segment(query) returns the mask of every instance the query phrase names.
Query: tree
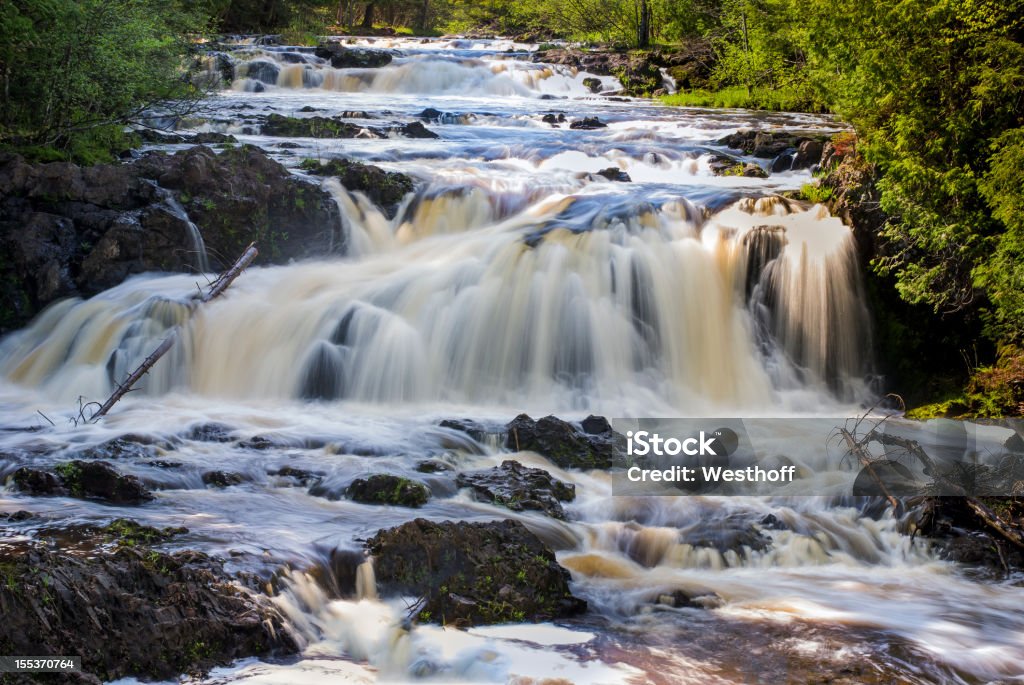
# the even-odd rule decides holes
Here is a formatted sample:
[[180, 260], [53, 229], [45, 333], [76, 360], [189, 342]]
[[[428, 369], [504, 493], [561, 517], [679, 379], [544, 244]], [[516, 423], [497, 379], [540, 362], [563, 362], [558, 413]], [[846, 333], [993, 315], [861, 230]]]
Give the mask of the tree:
[[187, 98], [194, 90], [184, 78], [183, 60], [189, 48], [187, 33], [204, 27], [201, 17], [177, 4], [150, 0], [8, 0], [0, 6], [0, 71], [3, 75], [5, 96], [0, 108], [0, 144], [40, 146], [89, 161], [107, 156], [122, 134], [123, 127], [154, 105]]

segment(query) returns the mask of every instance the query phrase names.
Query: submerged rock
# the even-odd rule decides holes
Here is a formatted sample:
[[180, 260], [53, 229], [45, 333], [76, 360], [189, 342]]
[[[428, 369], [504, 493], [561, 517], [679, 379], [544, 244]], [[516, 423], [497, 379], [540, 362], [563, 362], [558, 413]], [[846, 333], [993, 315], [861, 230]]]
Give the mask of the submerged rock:
[[476, 471], [460, 473], [456, 479], [457, 487], [471, 489], [478, 500], [506, 507], [514, 511], [536, 510], [558, 519], [565, 519], [565, 512], [561, 503], [575, 500], [575, 486], [557, 479], [543, 469], [527, 467], [514, 460], [506, 460], [498, 467]]
[[581, 120], [575, 121], [570, 124], [570, 129], [583, 130], [593, 130], [607, 127], [607, 124], [603, 123], [596, 117], [585, 117]]
[[[168, 554], [141, 546], [121, 544], [112, 549], [100, 546], [81, 556], [64, 550], [52, 551], [36, 544], [18, 544], [0, 548], [0, 564], [5, 582], [0, 583], [0, 604], [4, 617], [0, 630], [0, 643], [7, 654], [81, 655], [85, 682], [107, 681], [129, 676], [150, 680], [176, 679], [179, 674], [205, 672], [216, 665], [226, 665], [236, 659], [252, 656], [295, 652], [297, 648], [285, 629], [284, 621], [267, 599], [237, 584], [218, 562], [200, 553], [187, 551]], [[138, 533], [156, 530], [116, 522], [118, 530]]]
[[537, 452], [563, 468], [606, 469], [611, 468], [616, 446], [623, 438], [612, 431], [610, 425], [603, 432], [588, 433], [567, 422], [550, 415], [535, 421], [526, 414], [521, 414], [507, 425], [506, 447], [518, 451], [527, 450]]
[[389, 474], [375, 474], [366, 479], [357, 479], [348, 486], [346, 493], [353, 501], [370, 504], [380, 504], [409, 507], [419, 507], [425, 504], [430, 496], [429, 490], [422, 484], [412, 480]]
[[586, 602], [573, 596], [569, 589], [569, 572], [555, 562], [554, 553], [519, 522], [509, 520], [489, 523], [445, 522], [438, 523], [417, 519], [397, 527], [380, 531], [366, 543], [375, 558], [375, 574], [382, 593], [419, 596], [418, 617], [420, 621], [460, 625], [549, 620], [576, 614], [586, 610]]
[[610, 167], [597, 172], [596, 175], [611, 181], [620, 182], [631, 182], [632, 180], [628, 173], [616, 167]]
[[243, 483], [245, 479], [241, 474], [216, 470], [206, 472], [202, 474], [202, 480], [204, 484], [219, 488], [223, 488]]
[[36, 496], [68, 496], [86, 499], [95, 499], [114, 504], [139, 504], [153, 499], [153, 495], [135, 476], [119, 474], [108, 462], [75, 460], [56, 465], [52, 472], [23, 467], [14, 472], [12, 478], [19, 490]]

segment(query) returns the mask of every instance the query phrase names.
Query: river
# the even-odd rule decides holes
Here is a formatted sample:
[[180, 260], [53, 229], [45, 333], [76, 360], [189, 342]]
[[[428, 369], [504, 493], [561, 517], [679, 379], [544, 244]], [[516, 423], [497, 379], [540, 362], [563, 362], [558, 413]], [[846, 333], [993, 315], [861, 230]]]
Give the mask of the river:
[[[307, 49], [246, 45], [232, 51], [237, 79], [190, 124], [260, 146], [297, 173], [301, 159], [344, 156], [411, 175], [419, 184], [392, 218], [330, 179], [324, 182], [342, 209], [345, 258], [249, 269], [223, 297], [192, 312], [184, 303], [198, 280], [186, 275], [141, 275], [86, 302], [62, 303], [0, 343], [0, 424], [9, 427], [43, 425], [39, 411], [57, 424], [36, 434], [2, 431], [0, 450], [40, 464], [129, 432], [151, 436], [157, 456], [117, 464], [157, 490], [157, 500], [144, 507], [113, 507], [70, 498], [35, 498], [0, 490], [0, 511], [28, 509], [52, 522], [102, 522], [124, 515], [152, 525], [186, 525], [191, 533], [170, 545], [224, 555], [234, 568], [264, 572], [288, 563], [296, 570], [276, 600], [306, 644], [301, 658], [280, 663], [248, 660], [211, 673], [208, 683], [478, 682], [483, 683], [1014, 682], [1024, 679], [1024, 626], [1019, 578], [985, 582], [938, 558], [925, 539], [908, 537], [892, 513], [867, 517], [856, 500], [837, 496], [751, 497], [614, 497], [608, 474], [561, 469], [534, 453], [514, 456], [577, 486], [566, 522], [477, 503], [442, 474], [426, 477], [414, 468], [427, 457], [464, 470], [496, 465], [511, 455], [500, 447], [500, 426], [521, 412], [566, 418], [672, 416], [847, 417], [873, 402], [871, 336], [852, 232], [825, 209], [779, 198], [813, 180], [809, 170], [772, 173], [766, 178], [713, 175], [709, 165], [720, 137], [746, 127], [833, 133], [844, 126], [824, 116], [674, 108], [591, 93], [582, 73], [529, 60], [531, 47], [503, 40], [354, 39], [396, 53], [392, 64], [374, 69], [332, 69]], [[584, 617], [557, 623], [458, 630], [401, 624], [403, 601], [376, 598], [370, 578], [361, 598], [330, 599], [302, 569], [416, 515], [435, 520], [517, 518], [553, 548], [591, 609]], [[288, 139], [254, 135], [250, 119], [268, 114], [332, 116], [364, 112], [377, 122], [412, 122], [428, 107], [443, 114], [427, 124], [439, 139]], [[383, 471], [423, 480], [435, 494], [423, 509], [376, 507], [311, 494], [288, 478], [270, 474], [285, 466], [322, 473], [321, 491], [336, 495], [356, 476]], [[178, 343], [144, 383], [99, 425], [72, 426], [79, 397], [103, 399], [116, 378], [142, 361], [173, 325], [181, 325]], [[690, 543], [747, 529], [770, 513], [784, 525], [762, 531], [772, 542], [762, 551]], [[261, 450], [181, 438], [185, 427], [220, 423], [236, 438], [271, 437], [277, 448]], [[492, 426], [495, 437], [478, 443], [437, 423], [461, 416]], [[200, 475], [211, 468], [240, 473], [244, 484], [206, 489]], [[705, 607], [672, 608], [657, 599], [678, 590], [708, 598]], [[829, 461], [822, 446], [808, 445], [798, 459], [821, 466]], [[596, 175], [609, 167], [629, 174], [629, 183]], [[589, 116], [608, 126], [587, 130], [569, 126]], [[617, 89], [614, 77], [600, 77], [602, 89]], [[30, 536], [40, 523], [26, 522], [18, 530]]]

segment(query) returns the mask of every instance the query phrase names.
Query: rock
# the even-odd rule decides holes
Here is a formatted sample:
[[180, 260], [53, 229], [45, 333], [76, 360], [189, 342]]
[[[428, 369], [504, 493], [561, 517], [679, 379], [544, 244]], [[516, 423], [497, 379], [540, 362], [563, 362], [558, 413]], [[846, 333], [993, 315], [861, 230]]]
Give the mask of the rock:
[[755, 178], [766, 178], [770, 175], [759, 165], [752, 162], [745, 162], [723, 155], [714, 155], [709, 163], [709, 167], [713, 174], [717, 176], [739, 176]]
[[426, 121], [439, 122], [444, 115], [444, 113], [434, 108], [426, 108], [417, 116]]
[[268, 85], [276, 85], [280, 70], [278, 64], [269, 60], [259, 59], [246, 63], [244, 73], [246, 77]]
[[556, 479], [543, 469], [527, 467], [514, 460], [506, 460], [497, 468], [461, 473], [456, 478], [457, 487], [471, 489], [477, 500], [503, 506], [514, 511], [536, 510], [558, 519], [565, 519], [565, 513], [561, 503], [575, 500], [575, 486]]
[[93, 447], [77, 452], [74, 456], [79, 459], [98, 459], [105, 460], [131, 458], [142, 459], [147, 459], [155, 456], [156, 450], [152, 445], [142, 444], [137, 440], [129, 439], [133, 436], [122, 436]]
[[583, 130], [593, 130], [607, 127], [607, 125], [595, 117], [585, 117], [584, 119], [572, 122], [570, 125], [570, 129]]
[[34, 516], [31, 512], [24, 510], [15, 511], [17, 512], [0, 514], [0, 518], [8, 522], [19, 522], [32, 519]]
[[865, 467], [860, 471], [855, 479], [852, 490], [853, 496], [884, 496], [885, 492], [878, 484], [879, 479], [885, 486], [885, 490], [895, 496], [911, 496], [919, 491], [920, 485], [915, 482], [913, 475], [907, 467], [897, 461], [889, 460], [877, 460], [871, 463], [871, 472]]
[[[18, 155], [0, 155], [0, 249], [6, 258], [0, 261], [0, 332], [18, 327], [55, 299], [74, 296], [87, 297], [116, 285], [132, 274], [156, 271], [195, 271], [193, 222], [201, 232], [214, 270], [222, 269], [254, 241], [259, 242], [261, 263], [275, 263], [345, 251], [344, 241], [338, 239], [340, 221], [338, 208], [330, 194], [306, 180], [289, 174], [285, 168], [255, 147], [242, 146], [219, 153], [200, 145], [173, 155], [151, 152], [130, 163], [81, 167], [67, 163], [28, 164]], [[188, 217], [169, 204], [168, 198], [176, 199]]]
[[451, 471], [452, 467], [448, 464], [442, 461], [436, 460], [424, 460], [416, 464], [416, 471], [421, 473], [432, 474]]
[[521, 414], [507, 425], [506, 447], [518, 451], [527, 450], [537, 452], [563, 468], [606, 469], [611, 467], [616, 446], [621, 442], [621, 436], [611, 432], [598, 435], [585, 433], [569, 423], [552, 416], [547, 416], [535, 421], [526, 414]]
[[478, 442], [484, 442], [491, 433], [485, 426], [475, 421], [468, 419], [445, 419], [440, 422], [440, 427], [458, 431], [466, 434]]
[[114, 504], [139, 504], [152, 500], [153, 496], [143, 484], [135, 476], [119, 474], [108, 462], [76, 460], [56, 465], [55, 470], [61, 479], [64, 486], [72, 496], [105, 501]]
[[0, 584], [0, 606], [4, 606], [4, 620], [0, 629], [0, 646], [14, 654], [80, 654], [84, 682], [110, 681], [133, 675], [144, 680], [176, 680], [180, 674], [205, 672], [216, 665], [226, 665], [239, 658], [298, 651], [281, 617], [267, 598], [237, 584], [218, 562], [202, 554], [188, 551], [169, 554], [138, 545], [96, 546], [86, 556], [60, 549], [51, 551], [38, 544], [20, 543], [0, 548], [0, 565], [6, 580]]
[[18, 490], [36, 496], [58, 496], [68, 494], [59, 477], [49, 472], [27, 467], [22, 467], [13, 473], [12, 478], [14, 484]]
[[377, 167], [350, 160], [340, 159], [332, 159], [323, 163], [313, 160], [306, 160], [300, 167], [312, 175], [335, 176], [347, 190], [362, 192], [373, 202], [381, 207], [390, 218], [394, 216], [398, 206], [408, 193], [412, 192], [415, 186], [412, 178], [402, 173], [385, 171]]
[[39, 496], [59, 496], [66, 495], [78, 498], [102, 500], [114, 504], [139, 504], [152, 500], [153, 496], [135, 476], [119, 474], [108, 462], [75, 460], [55, 465], [53, 473], [24, 467], [18, 469], [13, 475], [14, 484], [22, 491]]
[[486, 523], [452, 522], [438, 523], [417, 519], [394, 528], [380, 531], [366, 543], [375, 558], [375, 574], [381, 591], [387, 595], [409, 595], [424, 598], [418, 616], [419, 621], [455, 625], [487, 624], [514, 621], [545, 621], [577, 614], [585, 610], [586, 602], [573, 596], [568, 587], [569, 573], [556, 562], [553, 552], [519, 522], [510, 520]]
[[322, 474], [289, 466], [285, 466], [275, 471], [268, 471], [268, 475], [272, 475], [292, 479], [305, 487], [310, 486], [320, 481]]
[[542, 117], [542, 121], [554, 127], [556, 127], [567, 121], [564, 113], [547, 113]]
[[260, 127], [261, 135], [285, 137], [336, 138], [356, 138], [365, 131], [363, 127], [335, 118], [317, 116], [300, 118], [286, 116], [274, 113], [269, 115]]
[[165, 527], [161, 529], [141, 524], [132, 519], [118, 518], [98, 530], [104, 534], [124, 545], [132, 546], [139, 545], [150, 545], [168, 540], [175, 537], [190, 532], [184, 527]]
[[596, 175], [606, 178], [607, 180], [619, 182], [631, 182], [631, 177], [624, 171], [616, 167], [610, 167], [597, 172]]
[[231, 435], [234, 429], [223, 424], [215, 423], [199, 424], [191, 428], [185, 435], [185, 439], [190, 440], [204, 442], [212, 442], [221, 443], [232, 442], [236, 439]]
[[428, 129], [419, 121], [413, 121], [402, 126], [396, 129], [403, 135], [410, 138], [425, 139], [436, 139], [441, 136]]
[[[923, 499], [915, 512], [916, 533], [932, 538], [938, 550], [943, 558], [971, 568], [975, 574], [992, 579], [1003, 578], [1024, 569], [1024, 552], [993, 531], [966, 503], [965, 498], [936, 496]], [[1024, 526], [1020, 498], [1004, 497], [1000, 498], [982, 498], [982, 503], [991, 509], [999, 511], [1004, 524], [1019, 534]]]
[[214, 487], [223, 488], [243, 483], [245, 479], [241, 474], [217, 470], [202, 473], [202, 479], [203, 483]]
[[429, 490], [422, 484], [405, 478], [388, 474], [375, 474], [366, 479], [357, 479], [347, 488], [346, 493], [353, 501], [370, 504], [380, 504], [409, 507], [419, 507], [426, 503], [430, 496]]
[[581, 422], [581, 427], [584, 432], [593, 435], [608, 435], [612, 433], [612, 427], [608, 420], [602, 416], [590, 415]]
[[337, 42], [327, 42], [319, 45], [314, 52], [316, 56], [330, 61], [333, 68], [341, 69], [348, 68], [377, 68], [391, 64], [394, 55], [386, 51], [360, 48], [348, 48]]
[[799, 144], [791, 166], [793, 170], [808, 168], [820, 163], [824, 152], [825, 141], [820, 139], [802, 140]]
[[592, 77], [588, 77], [583, 79], [582, 83], [586, 87], [593, 93], [599, 93], [602, 89], [602, 81], [598, 78]]

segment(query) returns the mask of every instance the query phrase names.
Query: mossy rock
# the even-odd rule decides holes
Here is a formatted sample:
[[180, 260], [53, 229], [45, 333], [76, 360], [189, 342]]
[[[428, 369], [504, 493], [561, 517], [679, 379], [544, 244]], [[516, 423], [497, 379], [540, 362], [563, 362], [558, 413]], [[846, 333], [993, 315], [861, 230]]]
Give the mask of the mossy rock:
[[366, 543], [374, 557], [376, 578], [382, 593], [421, 597], [418, 620], [446, 624], [465, 625], [550, 620], [580, 613], [586, 609], [586, 602], [573, 596], [569, 588], [569, 572], [556, 563], [553, 552], [519, 522], [511, 520], [483, 523], [445, 521], [440, 523], [417, 519], [394, 528], [380, 531]]
[[405, 478], [389, 474], [375, 474], [366, 479], [357, 479], [347, 488], [346, 493], [353, 501], [370, 504], [379, 504], [409, 507], [419, 507], [425, 504], [430, 496], [429, 490], [421, 483]]

